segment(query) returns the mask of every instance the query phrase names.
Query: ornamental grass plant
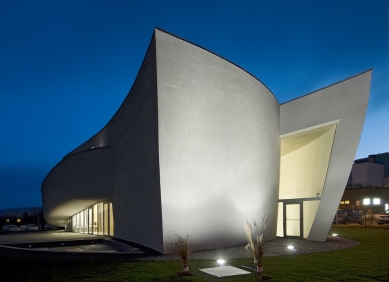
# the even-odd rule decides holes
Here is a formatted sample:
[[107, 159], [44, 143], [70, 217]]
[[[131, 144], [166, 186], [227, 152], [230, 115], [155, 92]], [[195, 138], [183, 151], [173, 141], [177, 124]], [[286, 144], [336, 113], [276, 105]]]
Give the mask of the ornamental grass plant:
[[257, 280], [264, 280], [263, 269], [263, 259], [262, 261], [263, 256], [264, 234], [266, 224], [270, 216], [270, 214], [267, 218], [263, 217], [261, 228], [254, 220], [252, 225], [246, 220], [245, 228], [246, 236], [248, 243], [244, 248], [253, 256], [254, 260], [254, 264], [257, 274]]
[[190, 248], [190, 238], [188, 234], [186, 237], [182, 237], [182, 236], [176, 233], [171, 237], [171, 249], [174, 251], [172, 252], [178, 255], [181, 261], [183, 266], [183, 270], [181, 274], [185, 275], [189, 274], [189, 269], [188, 265], [189, 255], [191, 251]]

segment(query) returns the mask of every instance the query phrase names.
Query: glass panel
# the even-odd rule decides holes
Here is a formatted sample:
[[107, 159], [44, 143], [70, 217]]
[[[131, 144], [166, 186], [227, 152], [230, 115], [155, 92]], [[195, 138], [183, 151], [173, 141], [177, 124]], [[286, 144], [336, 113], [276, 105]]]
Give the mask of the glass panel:
[[107, 202], [105, 203], [101, 202], [95, 204], [89, 208], [83, 210], [69, 218], [65, 222], [65, 230], [70, 231], [81, 233], [86, 233], [100, 235], [113, 235], [114, 229], [113, 213], [112, 208], [112, 203]]
[[277, 232], [276, 236], [280, 237], [284, 237], [283, 222], [283, 204], [284, 203], [280, 202], [278, 204], [278, 211], [277, 228]]
[[97, 220], [98, 216], [97, 211], [97, 204], [96, 204], [94, 205], [93, 206], [93, 234], [96, 234], [97, 236]]
[[286, 236], [300, 236], [300, 204], [288, 204], [290, 205], [286, 205]]
[[88, 209], [86, 209], [83, 211], [84, 215], [84, 228], [83, 233], [88, 233]]
[[108, 231], [109, 223], [109, 205], [108, 203], [104, 203], [104, 227], [103, 234], [105, 235], [109, 235], [109, 229]]
[[80, 231], [78, 232], [84, 233], [84, 219], [83, 214], [84, 216], [83, 212], [78, 213], [80, 214]]
[[97, 208], [97, 235], [103, 235], [103, 203], [101, 202], [96, 204]]
[[113, 207], [112, 203], [110, 203], [109, 207], [110, 221], [109, 219], [110, 224], [110, 228], [109, 235], [113, 236], [114, 234], [114, 222], [113, 211]]
[[93, 233], [93, 215], [92, 208], [89, 208], [89, 212], [88, 221], [89, 224], [88, 233], [91, 234]]
[[316, 216], [317, 211], [320, 201], [304, 201], [303, 204], [303, 237], [305, 238], [309, 237], [308, 236], [314, 220]]
[[77, 216], [77, 231], [75, 231], [79, 233], [81, 230], [81, 226], [80, 213], [78, 213]]
[[73, 215], [72, 220], [72, 227], [71, 231], [76, 232], [76, 215]]

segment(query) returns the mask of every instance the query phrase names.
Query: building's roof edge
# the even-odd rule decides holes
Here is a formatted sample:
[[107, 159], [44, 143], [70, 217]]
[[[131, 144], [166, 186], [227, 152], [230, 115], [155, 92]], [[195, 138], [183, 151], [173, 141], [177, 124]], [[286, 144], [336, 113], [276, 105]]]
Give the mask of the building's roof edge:
[[369, 69], [352, 76], [339, 81], [323, 87], [308, 93], [298, 97], [292, 99], [282, 103], [279, 105], [282, 105], [293, 101], [307, 96], [315, 93], [322, 90], [333, 86], [354, 78], [361, 75], [365, 74], [365, 73], [373, 71], [373, 68], [371, 68]]
[[274, 97], [277, 101], [279, 104], [279, 101], [275, 94], [271, 91], [269, 87], [254, 75], [250, 72], [228, 59], [208, 49], [188, 40], [174, 34], [158, 27], [155, 27], [155, 29], [161, 31], [179, 39], [191, 44], [208, 52], [230, 63], [239, 68], [254, 78], [267, 88], [269, 91]]

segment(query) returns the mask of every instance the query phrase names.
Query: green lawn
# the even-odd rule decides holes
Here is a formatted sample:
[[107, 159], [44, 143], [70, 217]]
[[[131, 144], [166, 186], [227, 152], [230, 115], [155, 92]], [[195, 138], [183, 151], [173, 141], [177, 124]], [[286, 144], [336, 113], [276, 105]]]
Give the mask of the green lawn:
[[[264, 261], [265, 275], [272, 277], [271, 281], [389, 281], [389, 231], [382, 228], [362, 228], [356, 225], [333, 227], [330, 233], [337, 233], [341, 236], [359, 241], [361, 245], [348, 249], [327, 252], [292, 256], [272, 257], [266, 257]], [[190, 261], [189, 267], [194, 276], [188, 277], [177, 277], [173, 274], [180, 271], [181, 267], [178, 262], [92, 262], [21, 260], [8, 259], [0, 257], [1, 268], [0, 281], [252, 281], [252, 274], [222, 278], [211, 276], [200, 271], [197, 269], [217, 266], [214, 261], [194, 260]], [[232, 266], [252, 265], [252, 259], [236, 259], [228, 262]]]

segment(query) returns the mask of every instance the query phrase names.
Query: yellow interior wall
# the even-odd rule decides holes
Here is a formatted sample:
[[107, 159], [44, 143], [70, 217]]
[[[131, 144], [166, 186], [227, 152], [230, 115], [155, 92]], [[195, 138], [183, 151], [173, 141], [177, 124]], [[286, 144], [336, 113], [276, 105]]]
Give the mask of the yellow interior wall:
[[308, 236], [313, 223], [314, 217], [315, 219], [316, 214], [320, 201], [318, 200], [316, 201], [304, 201], [303, 204], [303, 238], [307, 238]]
[[281, 139], [281, 157], [279, 199], [284, 199], [307, 198], [314, 197], [322, 195], [325, 180], [331, 151], [336, 128], [335, 124], [331, 125], [282, 138]]
[[280, 202], [278, 204], [278, 211], [277, 228], [277, 232], [276, 236], [280, 237], [284, 237], [283, 228], [283, 204], [284, 203]]

